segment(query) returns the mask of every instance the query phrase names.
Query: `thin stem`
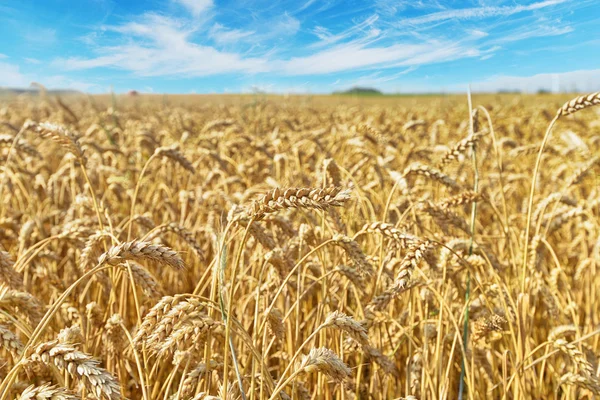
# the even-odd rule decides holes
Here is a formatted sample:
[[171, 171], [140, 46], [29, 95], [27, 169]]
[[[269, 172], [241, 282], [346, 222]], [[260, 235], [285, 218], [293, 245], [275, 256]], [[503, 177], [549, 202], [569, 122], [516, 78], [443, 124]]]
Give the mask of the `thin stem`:
[[[465, 313], [463, 327], [463, 337], [464, 355], [467, 351], [468, 337], [469, 308], [468, 305], [470, 298], [471, 275], [469, 270], [467, 273], [467, 279], [465, 297]], [[473, 254], [473, 250], [477, 209], [477, 203], [475, 200], [472, 204], [470, 229], [471, 233], [469, 248], [469, 256]], [[473, 168], [474, 168], [474, 192], [478, 193], [479, 179], [479, 175], [477, 163], [476, 149], [474, 144], [471, 152]], [[465, 365], [465, 358], [463, 355], [461, 366], [460, 382], [459, 387], [458, 399], [462, 400], [464, 391]], [[474, 135], [473, 113], [470, 89], [468, 95], [470, 130], [472, 135]]]
[[147, 161], [144, 166], [137, 181], [130, 209], [130, 215], [128, 229], [127, 241], [131, 240], [131, 233], [132, 225], [131, 221], [133, 220], [134, 212], [138, 194], [142, 179], [148, 167], [152, 160], [157, 156], [155, 152]]
[[526, 281], [528, 249], [530, 229], [533, 207], [533, 202], [535, 190], [536, 189], [537, 177], [541, 163], [541, 159], [546, 145], [551, 133], [552, 128], [560, 116], [557, 114], [553, 119], [549, 125], [544, 136], [536, 161], [533, 173], [529, 198], [526, 223], [525, 240], [523, 248], [523, 257], [521, 281], [521, 292], [525, 293], [525, 285]]

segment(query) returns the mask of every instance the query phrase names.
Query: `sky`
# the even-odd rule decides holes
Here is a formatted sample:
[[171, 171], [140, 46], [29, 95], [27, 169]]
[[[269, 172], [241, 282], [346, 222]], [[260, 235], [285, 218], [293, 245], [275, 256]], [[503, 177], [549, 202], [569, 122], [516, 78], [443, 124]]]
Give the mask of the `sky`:
[[90, 93], [123, 92], [134, 90], [145, 93], [250, 93], [256, 91], [275, 93], [328, 93], [357, 86], [376, 88], [386, 93], [465, 92], [469, 86], [475, 92], [507, 90], [534, 92], [541, 89], [555, 91], [600, 91], [600, 0], [588, 0], [258, 0], [0, 0], [0, 87], [29, 87], [32, 81], [54, 89], [73, 89]]

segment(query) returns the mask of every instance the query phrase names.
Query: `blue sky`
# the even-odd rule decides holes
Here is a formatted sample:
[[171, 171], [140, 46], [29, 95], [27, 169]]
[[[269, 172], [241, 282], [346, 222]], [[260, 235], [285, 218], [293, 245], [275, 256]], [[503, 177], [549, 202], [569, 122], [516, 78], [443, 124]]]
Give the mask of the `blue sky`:
[[324, 93], [356, 86], [375, 87], [386, 92], [464, 92], [470, 83], [474, 91], [514, 90], [535, 91], [539, 89], [588, 91], [600, 89], [600, 0], [373, 0], [369, 1], [347, 0], [154, 0], [140, 1], [104, 0], [0, 0], [0, 87], [27, 87], [33, 80], [51, 88], [69, 88], [95, 93], [108, 92], [112, 86], [117, 93], [133, 89], [143, 92], [165, 93], [235, 93], [262, 90], [270, 92]]

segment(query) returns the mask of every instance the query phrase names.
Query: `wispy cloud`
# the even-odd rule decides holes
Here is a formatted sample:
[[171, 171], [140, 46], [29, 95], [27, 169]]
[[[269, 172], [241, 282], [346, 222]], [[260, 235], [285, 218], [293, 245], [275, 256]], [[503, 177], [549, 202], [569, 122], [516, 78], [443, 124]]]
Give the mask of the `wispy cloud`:
[[228, 29], [222, 25], [217, 23], [209, 30], [209, 35], [216, 43], [221, 44], [227, 44], [236, 42], [240, 40], [245, 39], [252, 36], [256, 31], [246, 31], [238, 29]]
[[316, 1], [317, 0], [308, 0], [304, 2], [304, 4], [297, 9], [296, 12], [300, 12], [305, 10], [312, 6]]
[[431, 63], [446, 61], [458, 58], [479, 56], [481, 52], [474, 48], [466, 48], [457, 44], [442, 42], [432, 42], [420, 44], [402, 44], [378, 47], [368, 47], [357, 43], [343, 44], [327, 49], [305, 57], [295, 57], [286, 62], [281, 63], [284, 74], [298, 75], [325, 74], [335, 72], [369, 68], [369, 67], [386, 68], [401, 66], [414, 66]]
[[409, 18], [402, 20], [400, 24], [409, 25], [417, 25], [440, 22], [450, 20], [458, 20], [479, 19], [492, 17], [507, 16], [523, 12], [537, 10], [567, 2], [568, 0], [547, 0], [527, 5], [503, 6], [488, 6], [449, 10], [432, 13], [417, 17]]
[[213, 0], [174, 0], [179, 3], [190, 11], [194, 16], [198, 16], [207, 10], [213, 7]]
[[338, 80], [334, 83], [332, 85], [339, 88], [347, 87], [349, 86], [354, 87], [361, 86], [380, 87], [384, 86], [390, 82], [392, 82], [403, 76], [412, 72], [419, 68], [415, 66], [412, 66], [401, 71], [390, 75], [384, 74], [380, 71], [353, 79], [348, 79], [344, 81]]
[[190, 36], [198, 27], [177, 19], [153, 14], [146, 14], [138, 21], [118, 26], [111, 26], [106, 29], [124, 34], [126, 43], [120, 45], [100, 47], [95, 50], [101, 55], [91, 58], [85, 58], [77, 57], [55, 60], [52, 65], [69, 70], [75, 70], [104, 67], [128, 70], [140, 76], [201, 76], [237, 72], [244, 72], [253, 73], [267, 70], [266, 60], [252, 57], [245, 58], [236, 53], [220, 51], [210, 46], [196, 44], [190, 40]]
[[533, 28], [529, 28], [511, 33], [510, 33], [492, 41], [494, 43], [499, 43], [497, 44], [519, 41], [531, 38], [540, 37], [545, 37], [558, 36], [573, 32], [574, 28], [570, 26], [558, 27], [560, 26], [550, 26], [540, 25]]
[[319, 41], [311, 45], [311, 47], [324, 47], [332, 45], [361, 33], [365, 34], [368, 30], [367, 36], [372, 37], [378, 35], [380, 31], [372, 28], [379, 18], [379, 16], [375, 14], [345, 30], [337, 34], [332, 34], [326, 27], [318, 26], [313, 29], [313, 33], [319, 38]]

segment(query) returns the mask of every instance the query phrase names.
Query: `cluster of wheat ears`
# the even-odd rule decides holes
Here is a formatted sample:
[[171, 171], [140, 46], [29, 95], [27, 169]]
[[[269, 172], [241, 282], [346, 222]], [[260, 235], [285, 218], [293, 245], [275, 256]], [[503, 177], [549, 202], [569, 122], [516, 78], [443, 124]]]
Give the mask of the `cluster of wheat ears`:
[[164, 101], [118, 100], [112, 104], [91, 98], [4, 98], [0, 113], [0, 399], [277, 399], [590, 398], [599, 394], [600, 310], [598, 268], [600, 264], [600, 113], [592, 106], [600, 103], [600, 93], [578, 97], [562, 105], [553, 97], [503, 99], [482, 105], [461, 99], [395, 104], [326, 104], [260, 99], [244, 104], [170, 104]]

